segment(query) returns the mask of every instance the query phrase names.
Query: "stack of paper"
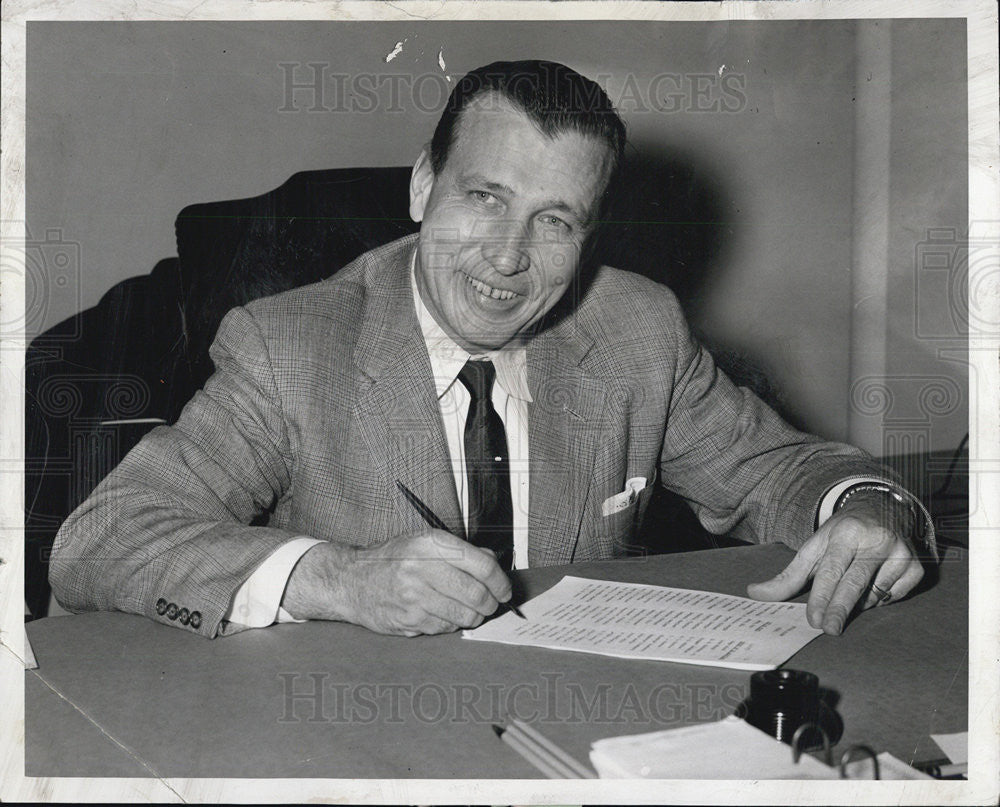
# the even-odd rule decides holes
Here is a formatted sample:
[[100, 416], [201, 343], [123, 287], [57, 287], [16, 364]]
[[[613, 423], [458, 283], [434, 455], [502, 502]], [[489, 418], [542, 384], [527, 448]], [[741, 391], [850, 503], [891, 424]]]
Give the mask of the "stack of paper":
[[791, 748], [738, 718], [730, 717], [722, 721], [676, 729], [600, 740], [593, 743], [590, 755], [591, 762], [601, 778], [730, 779], [835, 779], [840, 774], [806, 754], [801, 756], [798, 763], [794, 763]]
[[508, 613], [462, 635], [467, 639], [522, 645], [528, 645], [629, 658], [669, 661], [750, 670], [774, 669], [823, 631], [808, 626], [805, 604], [761, 602], [751, 599], [701, 591], [565, 576], [555, 587], [520, 606], [526, 620]]
[[931, 772], [934, 776], [943, 778], [968, 777], [968, 731], [946, 734], [934, 734], [930, 735], [932, 739], [942, 750], [950, 762], [939, 760], [928, 761], [922, 768]]
[[[839, 768], [829, 767], [808, 754], [802, 754], [796, 763], [790, 747], [732, 715], [721, 721], [682, 728], [600, 740], [592, 744], [590, 761], [601, 778], [700, 779], [802, 779], [840, 779]], [[926, 779], [930, 778], [885, 752], [878, 755], [880, 779]], [[873, 767], [869, 759], [860, 759], [846, 765], [846, 779], [872, 779]]]
[[968, 731], [948, 734], [930, 734], [931, 738], [941, 749], [953, 764], [968, 764]]

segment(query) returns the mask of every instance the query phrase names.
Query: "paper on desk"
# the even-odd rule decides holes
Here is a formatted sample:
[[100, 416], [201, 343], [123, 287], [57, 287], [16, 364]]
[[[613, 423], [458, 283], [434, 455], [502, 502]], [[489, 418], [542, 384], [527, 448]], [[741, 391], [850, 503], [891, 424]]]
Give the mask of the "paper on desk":
[[590, 761], [601, 778], [707, 779], [838, 779], [838, 773], [807, 754], [802, 755], [798, 763], [794, 762], [791, 748], [738, 718], [731, 716], [721, 721], [650, 733], [599, 740], [591, 744]]
[[462, 635], [467, 639], [551, 648], [629, 658], [657, 660], [749, 670], [774, 669], [823, 631], [808, 626], [805, 604], [761, 602], [740, 597], [686, 589], [588, 579], [566, 576], [554, 587], [520, 606], [526, 620], [508, 613]]
[[[932, 777], [912, 767], [888, 752], [877, 753], [879, 765], [879, 779], [884, 780], [932, 780]], [[871, 779], [872, 770], [870, 761], [861, 758], [846, 765], [847, 779]]]
[[[839, 769], [829, 767], [806, 753], [795, 763], [790, 746], [731, 715], [722, 721], [657, 732], [598, 740], [591, 745], [590, 761], [601, 778], [702, 779], [840, 779]], [[881, 779], [926, 779], [930, 778], [884, 751], [878, 756]], [[872, 775], [871, 761], [857, 760], [846, 765], [848, 779], [869, 779]]]
[[948, 734], [931, 734], [931, 739], [937, 744], [952, 763], [957, 764], [968, 763], [968, 731]]

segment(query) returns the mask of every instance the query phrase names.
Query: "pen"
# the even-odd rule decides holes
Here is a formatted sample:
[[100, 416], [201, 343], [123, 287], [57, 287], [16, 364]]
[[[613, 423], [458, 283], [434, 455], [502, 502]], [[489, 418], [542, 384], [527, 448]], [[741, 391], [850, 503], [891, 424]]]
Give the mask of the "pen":
[[[396, 480], [396, 486], [419, 513], [428, 525], [435, 529], [451, 532], [447, 525], [414, 493], [400, 480]], [[505, 607], [522, 619], [526, 619], [523, 613], [514, 605], [507, 603], [500, 603], [501, 606]]]
[[493, 724], [492, 729], [500, 740], [517, 752], [530, 763], [549, 778], [555, 779], [570, 778], [596, 778], [594, 773], [536, 730], [519, 720], [513, 720], [510, 726], [505, 727]]

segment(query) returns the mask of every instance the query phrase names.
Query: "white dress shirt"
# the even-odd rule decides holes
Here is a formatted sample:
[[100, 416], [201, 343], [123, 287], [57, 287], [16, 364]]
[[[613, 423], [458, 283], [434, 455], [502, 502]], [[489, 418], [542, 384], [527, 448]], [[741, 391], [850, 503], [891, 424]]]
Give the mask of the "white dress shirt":
[[455, 486], [465, 525], [468, 530], [468, 482], [465, 468], [464, 431], [470, 403], [470, 393], [457, 376], [469, 359], [490, 359], [496, 368], [496, 379], [492, 392], [492, 402], [505, 427], [507, 438], [513, 513], [514, 569], [527, 569], [527, 540], [529, 492], [528, 405], [532, 400], [527, 386], [526, 353], [524, 346], [472, 355], [456, 344], [443, 330], [423, 304], [414, 281], [413, 288], [418, 320], [428, 351], [445, 434], [452, 463]]

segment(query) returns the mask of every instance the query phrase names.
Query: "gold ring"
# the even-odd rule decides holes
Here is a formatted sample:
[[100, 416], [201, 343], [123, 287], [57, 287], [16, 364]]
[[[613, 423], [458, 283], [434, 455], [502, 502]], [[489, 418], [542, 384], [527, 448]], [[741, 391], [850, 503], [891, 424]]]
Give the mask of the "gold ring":
[[876, 594], [879, 603], [885, 603], [891, 600], [892, 596], [891, 592], [884, 589], [872, 582], [871, 589]]

